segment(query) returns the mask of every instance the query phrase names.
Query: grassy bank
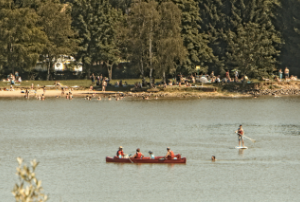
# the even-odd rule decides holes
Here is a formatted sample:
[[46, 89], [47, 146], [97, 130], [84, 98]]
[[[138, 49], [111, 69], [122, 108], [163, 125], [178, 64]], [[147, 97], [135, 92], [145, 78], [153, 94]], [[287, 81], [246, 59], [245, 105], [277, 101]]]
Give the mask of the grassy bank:
[[[92, 84], [91, 80], [61, 80], [53, 81], [35, 80], [28, 80], [20, 83], [16, 83], [15, 87], [31, 87], [32, 82], [34, 85], [34, 87], [42, 87], [48, 85], [54, 85], [56, 81], [57, 82], [64, 86], [77, 86], [89, 88]], [[141, 82], [143, 80], [139, 79], [125, 79], [121, 81], [124, 83], [126, 81], [128, 85], [133, 85], [137, 82]], [[10, 87], [10, 82], [0, 82], [0, 86], [1, 88], [6, 87]], [[110, 84], [114, 85], [118, 80], [113, 79], [113, 80], [110, 81]], [[96, 84], [97, 83], [94, 83], [94, 87]]]

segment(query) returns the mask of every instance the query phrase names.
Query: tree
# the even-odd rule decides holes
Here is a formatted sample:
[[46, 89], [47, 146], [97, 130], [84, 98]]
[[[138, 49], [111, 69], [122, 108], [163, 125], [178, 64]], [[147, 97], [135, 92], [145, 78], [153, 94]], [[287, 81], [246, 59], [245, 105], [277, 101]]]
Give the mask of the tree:
[[299, 56], [300, 54], [300, 15], [299, 11], [300, 7], [300, 0], [294, 0], [284, 1], [282, 0], [281, 3], [282, 6], [275, 11], [277, 11], [276, 16], [276, 27], [280, 30], [284, 42], [282, 45], [280, 60], [282, 67], [289, 67], [292, 74], [298, 74], [300, 77], [300, 70], [299, 66], [300, 60]]
[[133, 63], [137, 63], [139, 68], [140, 73], [143, 79], [143, 83], [145, 83], [145, 66], [150, 69], [150, 82], [152, 82], [152, 77], [153, 67], [152, 63], [153, 59], [153, 43], [156, 32], [158, 28], [158, 23], [160, 19], [159, 12], [158, 14], [157, 8], [158, 4], [154, 1], [145, 2], [139, 1], [138, 3], [132, 4], [128, 18], [128, 39], [127, 37], [128, 43], [128, 50], [130, 55], [130, 59]]
[[209, 43], [209, 47], [212, 47], [213, 53], [217, 58], [215, 58], [214, 63], [210, 64], [210, 68], [214, 71], [218, 71], [220, 74], [225, 73], [225, 60], [226, 54], [227, 44], [223, 37], [225, 31], [230, 28], [230, 18], [231, 4], [230, 0], [198, 0], [200, 10], [199, 10], [202, 21], [201, 19], [200, 23], [201, 31], [208, 35]]
[[277, 62], [277, 58], [280, 52], [279, 49], [281, 41], [280, 35], [273, 24], [271, 19], [273, 8], [276, 5], [277, 1], [262, 0], [236, 1], [232, 0], [232, 7], [230, 19], [232, 27], [226, 34], [224, 37], [228, 44], [227, 59], [227, 64], [231, 67], [236, 67], [242, 70], [242, 73], [247, 74], [250, 76], [266, 76], [266, 73], [272, 72]]
[[156, 72], [162, 75], [164, 83], [166, 83], [166, 72], [171, 74], [177, 71], [176, 70], [177, 64], [182, 64], [188, 54], [186, 49], [183, 44], [183, 40], [181, 37], [181, 10], [172, 2], [164, 2], [158, 6], [158, 10], [160, 15], [160, 19], [156, 35]]
[[2, 61], [5, 65], [9, 67], [13, 74], [16, 67], [31, 67], [35, 65], [42, 50], [47, 39], [41, 27], [38, 26], [38, 16], [34, 10], [27, 7], [19, 7], [15, 4], [13, 0], [0, 0], [0, 53]]
[[38, 13], [40, 17], [39, 22], [40, 26], [42, 26], [45, 33], [47, 37], [47, 42], [42, 54], [44, 60], [48, 60], [47, 73], [47, 80], [49, 80], [50, 74], [50, 70], [52, 66], [60, 55], [70, 55], [76, 51], [76, 44], [74, 39], [73, 41], [74, 34], [71, 28], [71, 18], [69, 10], [69, 4], [62, 4], [58, 1], [53, 0], [49, 0], [42, 3], [38, 8]]
[[[207, 72], [207, 65], [213, 63], [215, 59], [212, 49], [208, 46], [209, 42], [209, 36], [201, 30], [200, 24], [201, 20], [199, 13], [199, 7], [197, 2], [193, 0], [172, 0], [172, 2], [176, 4], [181, 10], [182, 14], [181, 18], [182, 24], [181, 36], [184, 42], [184, 45], [188, 51], [188, 56], [182, 66], [184, 71], [187, 73], [191, 73], [195, 71], [196, 65], [201, 65], [202, 71]], [[159, 0], [159, 2], [163, 2], [165, 0]]]
[[160, 4], [154, 1], [144, 2], [140, 1], [132, 5], [128, 18], [128, 48], [131, 59], [134, 63], [137, 63], [144, 82], [145, 75], [144, 74], [146, 68], [149, 69], [150, 86], [152, 83], [153, 71], [155, 70], [156, 74], [163, 77], [165, 82], [166, 75], [176, 67], [176, 63], [180, 64], [186, 55], [186, 50], [183, 45], [183, 41], [181, 37], [181, 11], [173, 2], [163, 2]]
[[31, 166], [29, 166], [23, 163], [23, 159], [22, 159], [18, 157], [17, 160], [19, 164], [19, 165], [16, 170], [18, 171], [16, 173], [19, 178], [19, 183], [16, 183], [12, 192], [15, 198], [16, 202], [44, 202], [48, 200], [48, 196], [43, 193], [43, 189], [41, 184], [41, 180], [36, 179], [36, 174], [35, 172], [37, 167], [39, 163], [35, 160], [31, 161]]
[[72, 14], [73, 20], [72, 27], [76, 30], [80, 40], [79, 46], [80, 46], [77, 56], [81, 59], [85, 68], [86, 68], [89, 76], [90, 72], [90, 66], [95, 62], [103, 62], [107, 66], [110, 80], [112, 77], [112, 71], [113, 65], [117, 63], [120, 57], [120, 54], [116, 42], [116, 29], [115, 25], [120, 19], [122, 17], [120, 12], [111, 6], [108, 0], [72, 0], [73, 5]]

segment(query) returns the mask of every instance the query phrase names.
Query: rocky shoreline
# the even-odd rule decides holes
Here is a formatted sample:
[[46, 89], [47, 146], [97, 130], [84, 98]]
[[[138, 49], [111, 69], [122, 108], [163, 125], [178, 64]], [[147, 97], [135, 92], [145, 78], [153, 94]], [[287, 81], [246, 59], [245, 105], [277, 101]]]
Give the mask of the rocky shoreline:
[[252, 90], [245, 92], [240, 92], [243, 93], [255, 96], [268, 95], [274, 95], [272, 96], [281, 95], [300, 95], [300, 89], [273, 89], [275, 90], [271, 89], [267, 89], [263, 90]]

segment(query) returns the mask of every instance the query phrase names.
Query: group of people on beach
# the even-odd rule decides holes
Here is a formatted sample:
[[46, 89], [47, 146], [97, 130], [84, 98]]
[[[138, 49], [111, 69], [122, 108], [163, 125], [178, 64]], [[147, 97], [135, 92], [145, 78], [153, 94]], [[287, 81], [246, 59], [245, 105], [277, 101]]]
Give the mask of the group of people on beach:
[[18, 83], [22, 82], [22, 78], [20, 77], [18, 72], [16, 70], [15, 74], [10, 73], [7, 77], [6, 81], [10, 82], [12, 84], [10, 85], [14, 85], [16, 82], [20, 82]]
[[[292, 76], [294, 75], [289, 76], [289, 72], [290, 73], [288, 68], [286, 67], [284, 70], [284, 77], [286, 82], [290, 81], [289, 80], [293, 81], [297, 81], [298, 80], [297, 76]], [[281, 82], [283, 78], [283, 73], [281, 68], [278, 72], [278, 76], [279, 77], [275, 76], [275, 80], [279, 82]]]
[[[133, 156], [129, 156], [127, 155], [123, 152], [123, 148], [124, 147], [120, 146], [116, 154], [117, 157], [120, 158], [135, 158], [140, 159], [146, 156], [140, 151], [140, 148], [138, 148], [137, 147], [136, 152]], [[169, 148], [171, 147], [167, 147], [167, 153], [164, 157], [164, 159], [174, 159], [176, 158], [174, 152]], [[149, 153], [150, 159], [155, 159], [155, 156], [152, 151], [147, 152]]]
[[109, 79], [107, 77], [103, 77], [101, 73], [101, 75], [96, 77], [93, 72], [91, 76], [90, 77], [92, 82], [92, 86], [95, 82], [97, 78], [97, 80], [96, 85], [99, 86], [100, 86], [101, 83], [103, 93], [105, 91], [107, 86], [109, 83]]

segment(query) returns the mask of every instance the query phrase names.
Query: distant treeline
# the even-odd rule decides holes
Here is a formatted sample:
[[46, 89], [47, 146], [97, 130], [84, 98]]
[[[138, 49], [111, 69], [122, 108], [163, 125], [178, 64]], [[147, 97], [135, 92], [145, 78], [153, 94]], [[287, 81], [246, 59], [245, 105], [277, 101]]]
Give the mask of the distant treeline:
[[48, 68], [47, 76], [49, 80], [51, 73], [51, 68], [60, 55], [67, 55], [74, 56], [84, 66], [84, 72], [88, 75], [97, 68], [106, 68], [108, 76], [112, 78], [113, 69], [121, 63], [131, 71], [137, 72], [142, 78], [149, 77], [164, 78], [178, 74], [205, 73], [212, 71], [222, 75], [227, 70], [239, 69], [241, 75], [246, 75], [253, 78], [269, 77], [279, 69], [289, 67], [292, 74], [300, 74], [300, 17], [300, 0], [155, 0], [71, 0], [67, 1], [51, 0], [0, 0], [0, 65], [3, 71], [31, 72], [37, 61], [42, 61], [46, 63]]

